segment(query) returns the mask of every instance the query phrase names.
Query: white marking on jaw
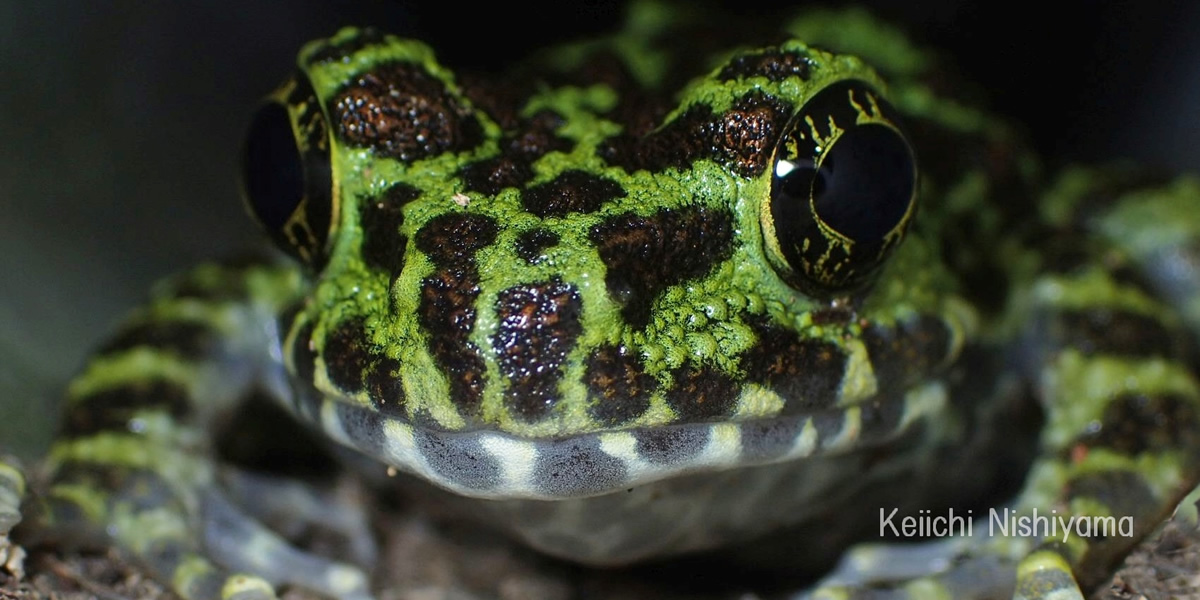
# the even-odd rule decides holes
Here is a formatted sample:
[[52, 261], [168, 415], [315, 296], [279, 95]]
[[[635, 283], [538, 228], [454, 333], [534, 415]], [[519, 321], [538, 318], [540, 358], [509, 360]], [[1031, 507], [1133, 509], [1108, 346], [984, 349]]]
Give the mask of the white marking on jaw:
[[792, 447], [784, 456], [789, 459], [807, 457], [812, 455], [816, 450], [819, 439], [819, 435], [811, 417], [805, 419], [804, 424], [799, 434], [794, 441]]
[[389, 419], [384, 422], [382, 432], [384, 441], [380, 456], [389, 464], [410, 471], [417, 471], [423, 474], [432, 474], [424, 459], [417, 450], [412, 427], [406, 424]]
[[710, 435], [706, 446], [697, 458], [697, 462], [704, 465], [721, 466], [732, 466], [740, 464], [742, 453], [741, 431], [739, 427], [730, 423], [721, 423], [709, 426]]
[[758, 384], [748, 384], [739, 396], [733, 416], [734, 420], [745, 420], [776, 415], [782, 412], [787, 402], [776, 392]]
[[637, 438], [629, 432], [616, 432], [603, 434], [599, 436], [601, 450], [622, 462], [626, 468], [627, 484], [631, 486], [667, 478], [688, 472], [703, 470], [715, 467], [735, 466], [740, 463], [741, 453], [741, 438], [740, 429], [735, 424], [718, 424], [708, 426], [709, 436], [705, 446], [696, 453], [672, 464], [657, 464], [643, 459], [637, 449]]
[[838, 405], [844, 407], [854, 405], [874, 396], [878, 390], [878, 384], [869, 355], [864, 344], [859, 340], [848, 340], [844, 347], [847, 352], [845, 368]]
[[337, 414], [336, 407], [337, 401], [324, 396], [320, 399], [319, 419], [321, 428], [329, 437], [342, 444], [351, 447], [358, 448], [357, 441], [351, 438], [342, 426], [341, 421]]
[[862, 431], [862, 415], [860, 406], [853, 406], [842, 411], [842, 427], [837, 434], [828, 438], [820, 445], [824, 451], [847, 448], [852, 448], [861, 435]]
[[492, 456], [501, 469], [501, 481], [494, 493], [501, 494], [508, 492], [527, 492], [533, 489], [534, 466], [537, 456], [534, 444], [497, 434], [482, 434], [479, 441], [480, 446]]
[[627, 476], [631, 484], [652, 478], [663, 469], [644, 460], [638, 454], [636, 439], [630, 432], [613, 432], [599, 435], [599, 446], [602, 451], [619, 460], [625, 465]]

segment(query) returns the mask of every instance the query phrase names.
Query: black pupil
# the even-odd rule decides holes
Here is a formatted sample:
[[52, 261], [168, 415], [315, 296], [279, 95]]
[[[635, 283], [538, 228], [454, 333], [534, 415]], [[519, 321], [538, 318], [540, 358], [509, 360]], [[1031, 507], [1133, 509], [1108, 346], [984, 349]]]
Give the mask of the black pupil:
[[304, 194], [304, 176], [301, 158], [293, 135], [287, 110], [280, 104], [269, 104], [262, 107], [255, 116], [248, 131], [244, 149], [243, 179], [248, 200], [258, 219], [270, 230], [277, 230], [283, 227], [300, 203]]
[[913, 160], [906, 143], [893, 129], [880, 125], [867, 124], [848, 129], [831, 147], [812, 179], [812, 195], [816, 212], [820, 219], [836, 231], [855, 241], [879, 241], [902, 220], [912, 197], [914, 182]]

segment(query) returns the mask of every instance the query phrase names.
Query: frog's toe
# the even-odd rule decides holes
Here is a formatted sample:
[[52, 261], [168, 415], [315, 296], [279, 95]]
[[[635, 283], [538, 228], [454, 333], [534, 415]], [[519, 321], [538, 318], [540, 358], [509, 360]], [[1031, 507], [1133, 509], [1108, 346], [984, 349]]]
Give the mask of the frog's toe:
[[880, 543], [859, 545], [846, 552], [834, 570], [825, 577], [825, 582], [855, 585], [861, 585], [872, 582], [910, 580], [935, 572], [940, 572], [965, 551], [964, 547], [968, 545], [964, 538], [947, 538], [914, 544], [894, 544]]
[[221, 600], [274, 600], [276, 596], [270, 583], [260, 578], [251, 576], [236, 575], [227, 579], [220, 592]]
[[[1060, 554], [1048, 549], [1034, 551], [1017, 563], [1015, 587], [1012, 576], [1014, 560], [987, 544], [972, 545], [959, 538], [912, 545], [871, 545], [855, 549], [821, 585], [803, 598], [811, 600], [847, 600], [857, 598], [900, 600], [917, 600], [927, 598], [988, 599], [1012, 596], [1013, 600], [1083, 600], [1083, 595], [1074, 578], [1069, 564]], [[929, 575], [913, 576], [923, 566]]]
[[[279, 584], [290, 584], [313, 590], [333, 597], [349, 599], [370, 599], [368, 577], [362, 570], [352, 565], [324, 558], [295, 548], [265, 526], [218, 493], [207, 493], [204, 498], [203, 534], [206, 547], [215, 560], [234, 569], [255, 573], [266, 580]], [[222, 600], [231, 600], [231, 596], [225, 595]]]
[[1017, 570], [1017, 586], [1013, 596], [1013, 600], [1083, 600], [1083, 595], [1074, 578], [1070, 565], [1062, 555], [1051, 550], [1040, 550], [1032, 553], [1021, 561]]
[[991, 599], [1011, 596], [1014, 591], [1013, 573], [1015, 560], [985, 543], [975, 543], [970, 538], [958, 537], [926, 541], [913, 544], [884, 543], [859, 545], [846, 554], [835, 570], [826, 576], [818, 587], [800, 598], [808, 600], [847, 600], [857, 598], [900, 600], [917, 600], [926, 598]]

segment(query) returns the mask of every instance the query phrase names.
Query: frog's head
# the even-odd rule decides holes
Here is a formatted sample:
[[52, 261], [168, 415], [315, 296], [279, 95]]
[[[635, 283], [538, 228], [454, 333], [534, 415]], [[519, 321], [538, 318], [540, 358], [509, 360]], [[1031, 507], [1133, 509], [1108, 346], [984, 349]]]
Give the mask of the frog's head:
[[[789, 285], [823, 299], [862, 288], [900, 242], [916, 211], [916, 159], [900, 128], [898, 116], [878, 90], [883, 86], [874, 72], [853, 57], [831, 55], [793, 41], [767, 49], [735, 53], [707, 76], [695, 80], [681, 92], [676, 109], [648, 135], [615, 135], [594, 147], [592, 156], [631, 172], [687, 166], [706, 158], [722, 164], [729, 176], [770, 181], [752, 190], [761, 196], [755, 206], [763, 240], [763, 257]], [[349, 29], [327, 43], [309, 47], [301, 57], [299, 73], [278, 89], [254, 119], [247, 142], [244, 181], [251, 211], [282, 248], [311, 266], [322, 268], [341, 231], [351, 235], [361, 218], [343, 222], [341, 209], [362, 183], [363, 175], [382, 181], [367, 165], [389, 160], [410, 163], [457, 152], [463, 161], [496, 151], [484, 147], [514, 125], [512, 115], [477, 115], [471, 104], [494, 108], [494, 98], [469, 98], [424, 45]], [[493, 194], [503, 189], [505, 174], [498, 168], [483, 174], [491, 184], [471, 185], [471, 169], [459, 169], [464, 184]], [[507, 169], [531, 171], [533, 166], [510, 160]], [[531, 114], [539, 102], [533, 100], [522, 110]], [[565, 125], [560, 117], [550, 127]]]
[[[828, 54], [792, 40], [773, 47], [723, 54], [704, 75], [671, 92], [648, 91], [627, 46], [564, 54], [549, 62], [575, 63], [539, 78], [486, 81], [452, 75], [419, 43], [355, 29], [303, 49], [297, 75], [276, 92], [251, 125], [245, 175], [248, 204], [277, 243], [315, 272], [313, 291], [287, 328], [285, 362], [324, 395], [421, 431], [486, 432], [526, 440], [596, 439], [603, 431], [657, 436], [671, 426], [707, 436], [714, 424], [760, 422], [781, 416], [798, 426], [819, 410], [831, 415], [875, 397], [884, 381], [872, 369], [869, 346], [887, 353], [929, 354], [899, 377], [909, 386], [951, 351], [946, 326], [930, 319], [910, 349], [892, 336], [897, 314], [920, 314], [889, 300], [887, 321], [852, 318], [841, 300], [863, 293], [900, 244], [915, 213], [915, 159], [875, 73], [855, 58]], [[621, 478], [586, 485], [619, 486], [697, 468], [699, 456], [677, 456]], [[838, 443], [853, 443], [854, 435], [893, 434], [897, 419], [883, 419], [874, 433], [854, 424]], [[456, 489], [472, 487], [435, 469], [430, 478]], [[433, 459], [427, 455], [400, 466], [420, 471]], [[468, 437], [439, 441], [440, 447], [479, 440]], [[887, 286], [901, 297], [916, 285]], [[545, 497], [581, 491], [523, 492]]]

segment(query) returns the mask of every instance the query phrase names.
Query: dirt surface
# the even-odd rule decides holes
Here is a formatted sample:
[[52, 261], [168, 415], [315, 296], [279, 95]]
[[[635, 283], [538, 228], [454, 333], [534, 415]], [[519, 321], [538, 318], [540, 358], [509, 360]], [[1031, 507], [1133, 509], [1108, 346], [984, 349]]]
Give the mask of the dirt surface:
[[[546, 559], [466, 526], [435, 527], [423, 518], [402, 515], [389, 517], [392, 532], [384, 549], [383, 562], [388, 591], [380, 594], [381, 600], [470, 600], [483, 598], [565, 600], [576, 598], [601, 599], [681, 598], [754, 600], [760, 596], [723, 591], [671, 590], [652, 582], [645, 573], [605, 572], [574, 567]], [[24, 562], [25, 573], [22, 578], [0, 568], [0, 600], [167, 599], [178, 598], [114, 552], [60, 554], [52, 548], [31, 548]], [[1093, 600], [1137, 600], [1200, 599], [1200, 530], [1171, 523], [1132, 554], [1111, 581], [1092, 595]], [[292, 590], [282, 596], [287, 600], [313, 600], [321, 597], [304, 591]]]
[[1200, 530], [1195, 527], [1186, 527], [1173, 520], [1156, 536], [1142, 544], [1138, 551], [1130, 556], [1108, 585], [1093, 595], [1093, 600], [1138, 600], [1193, 599], [1200, 598]]

